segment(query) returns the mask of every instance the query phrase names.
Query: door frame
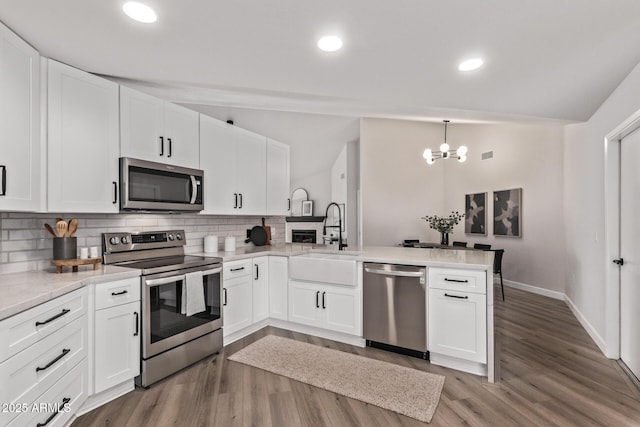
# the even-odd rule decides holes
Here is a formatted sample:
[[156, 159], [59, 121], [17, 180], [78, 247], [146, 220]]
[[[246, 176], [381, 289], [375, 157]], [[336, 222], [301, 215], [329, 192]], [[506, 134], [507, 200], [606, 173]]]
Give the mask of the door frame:
[[619, 267], [611, 261], [620, 256], [620, 181], [621, 167], [620, 163], [621, 141], [627, 136], [640, 128], [640, 110], [638, 110], [606, 135], [604, 141], [605, 208], [605, 306], [605, 333], [606, 351], [605, 356], [612, 359], [620, 359], [620, 338], [621, 332], [620, 311], [620, 280]]

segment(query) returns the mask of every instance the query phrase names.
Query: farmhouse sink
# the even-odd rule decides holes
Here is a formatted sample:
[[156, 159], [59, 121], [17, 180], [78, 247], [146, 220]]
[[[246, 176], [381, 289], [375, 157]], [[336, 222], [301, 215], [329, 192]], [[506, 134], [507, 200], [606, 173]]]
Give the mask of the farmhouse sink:
[[355, 255], [345, 255], [329, 253], [307, 253], [301, 255], [290, 257], [289, 264], [289, 275], [291, 279], [295, 280], [351, 286], [357, 286], [357, 264]]

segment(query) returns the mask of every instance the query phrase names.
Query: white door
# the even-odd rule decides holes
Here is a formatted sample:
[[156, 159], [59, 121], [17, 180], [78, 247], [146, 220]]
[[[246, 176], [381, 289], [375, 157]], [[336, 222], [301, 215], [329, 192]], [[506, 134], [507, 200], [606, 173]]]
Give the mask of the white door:
[[40, 136], [40, 59], [38, 52], [0, 23], [0, 128], [1, 132], [0, 145], [0, 211], [16, 210], [21, 211], [34, 211], [41, 210], [41, 192], [45, 192], [41, 185], [41, 175], [45, 172], [40, 157], [47, 155], [43, 145], [43, 140]]
[[290, 211], [290, 186], [289, 182], [290, 178], [290, 148], [286, 145], [269, 139], [267, 142], [267, 200], [266, 215], [288, 215]]
[[358, 297], [359, 289], [353, 288], [337, 287], [327, 287], [321, 290], [321, 305], [324, 311], [325, 318], [323, 326], [328, 329], [353, 335], [362, 335], [361, 324], [360, 320], [361, 316], [359, 308], [360, 306]]
[[294, 281], [289, 281], [289, 321], [314, 326], [321, 326], [322, 317], [322, 310], [320, 304], [320, 287], [317, 285]]
[[269, 261], [267, 256], [262, 256], [264, 257], [253, 258], [253, 321], [254, 323], [269, 317]]
[[288, 257], [274, 256], [269, 256], [269, 316], [273, 318], [284, 320], [288, 320]]
[[266, 211], [266, 137], [241, 129], [236, 128], [236, 152], [237, 170], [236, 175], [237, 189], [240, 196], [239, 208], [237, 214], [246, 215], [264, 215]]
[[624, 260], [624, 264], [620, 269], [620, 319], [621, 323], [620, 346], [620, 353], [622, 361], [627, 365], [637, 378], [640, 378], [640, 330], [638, 326], [640, 322], [640, 262], [640, 222], [637, 214], [640, 209], [640, 171], [637, 166], [637, 160], [640, 156], [640, 129], [621, 140], [621, 178], [620, 197], [621, 201], [620, 218], [620, 255]]
[[96, 311], [95, 316], [95, 392], [97, 393], [131, 379], [139, 374], [140, 358], [140, 303], [136, 301], [123, 305]]
[[253, 313], [252, 303], [253, 283], [252, 276], [246, 275], [245, 276], [224, 280], [223, 297], [223, 335], [227, 336], [252, 324], [252, 311]]
[[157, 162], [167, 162], [168, 147], [167, 142], [162, 133], [164, 118], [164, 101], [120, 85], [120, 103], [121, 149], [122, 156]]
[[101, 213], [118, 212], [119, 206], [117, 193], [119, 178], [118, 162], [119, 152], [118, 84], [55, 61], [48, 60], [48, 178], [48, 210], [54, 212], [90, 212]]
[[173, 104], [165, 102], [164, 117], [164, 129], [163, 134], [166, 140], [166, 157], [165, 161], [170, 164], [196, 169], [199, 168], [199, 114], [192, 110]]
[[238, 199], [236, 187], [236, 165], [235, 132], [233, 126], [213, 118], [201, 114], [200, 119], [200, 167], [204, 172], [204, 201], [205, 205], [204, 214], [237, 214]]

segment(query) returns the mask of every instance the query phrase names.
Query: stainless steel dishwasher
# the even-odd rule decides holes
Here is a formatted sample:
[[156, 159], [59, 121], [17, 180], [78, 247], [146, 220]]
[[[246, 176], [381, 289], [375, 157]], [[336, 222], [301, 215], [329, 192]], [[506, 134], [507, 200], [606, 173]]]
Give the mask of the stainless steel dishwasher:
[[388, 264], [364, 263], [363, 301], [363, 313], [364, 319], [363, 332], [368, 346], [375, 347], [428, 359], [427, 345], [426, 310], [426, 267]]

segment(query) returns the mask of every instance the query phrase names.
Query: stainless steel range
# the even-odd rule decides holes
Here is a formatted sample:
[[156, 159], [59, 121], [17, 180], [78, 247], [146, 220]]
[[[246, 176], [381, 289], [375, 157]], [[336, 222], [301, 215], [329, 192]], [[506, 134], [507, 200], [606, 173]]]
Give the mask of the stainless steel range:
[[141, 374], [136, 379], [136, 384], [145, 387], [203, 358], [219, 351], [222, 347], [222, 269], [221, 258], [184, 255], [186, 240], [184, 230], [117, 233], [103, 233], [104, 263], [142, 270], [141, 285], [142, 326], [141, 343]]

